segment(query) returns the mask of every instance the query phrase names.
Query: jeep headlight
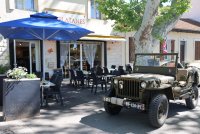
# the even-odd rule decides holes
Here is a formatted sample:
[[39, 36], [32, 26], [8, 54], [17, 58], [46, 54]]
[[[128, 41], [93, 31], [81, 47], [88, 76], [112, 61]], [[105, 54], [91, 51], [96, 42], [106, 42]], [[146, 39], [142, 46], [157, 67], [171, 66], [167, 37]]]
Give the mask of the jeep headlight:
[[118, 80], [116, 79], [114, 79], [114, 84], [117, 85], [118, 84]]
[[146, 88], [147, 87], [147, 83], [145, 82], [141, 82], [141, 85], [140, 83], [141, 88]]

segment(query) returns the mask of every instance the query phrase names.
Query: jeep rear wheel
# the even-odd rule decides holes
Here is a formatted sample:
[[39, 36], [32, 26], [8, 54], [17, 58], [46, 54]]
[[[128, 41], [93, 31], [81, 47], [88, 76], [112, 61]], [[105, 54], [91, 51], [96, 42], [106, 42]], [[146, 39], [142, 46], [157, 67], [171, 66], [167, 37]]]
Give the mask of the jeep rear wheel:
[[198, 89], [197, 86], [192, 87], [193, 89], [192, 90], [192, 94], [189, 98], [185, 99], [186, 103], [186, 105], [189, 109], [193, 109], [197, 106], [199, 97]]
[[[119, 105], [112, 104], [109, 102], [104, 101], [104, 107], [106, 112], [111, 115], [115, 115], [119, 114], [122, 108], [122, 106], [117, 106]], [[115, 96], [115, 92], [114, 89], [110, 89], [110, 90], [107, 95], [107, 97], [114, 97]]]
[[158, 128], [162, 126], [165, 123], [166, 117], [167, 119], [169, 106], [168, 100], [166, 96], [167, 95], [161, 94], [157, 94], [159, 95], [154, 96], [151, 100], [149, 107], [149, 119], [150, 123], [153, 127], [157, 127]]

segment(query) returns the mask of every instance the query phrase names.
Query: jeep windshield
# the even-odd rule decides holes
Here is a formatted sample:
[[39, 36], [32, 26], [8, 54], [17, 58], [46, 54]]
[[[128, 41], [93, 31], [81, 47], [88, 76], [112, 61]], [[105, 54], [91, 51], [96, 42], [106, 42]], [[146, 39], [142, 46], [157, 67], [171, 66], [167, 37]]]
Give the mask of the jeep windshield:
[[153, 73], [166, 75], [175, 76], [176, 73], [177, 63], [178, 54], [176, 53], [161, 54], [159, 53], [154, 53], [150, 54], [136, 54], [135, 57], [134, 72], [139, 73]]

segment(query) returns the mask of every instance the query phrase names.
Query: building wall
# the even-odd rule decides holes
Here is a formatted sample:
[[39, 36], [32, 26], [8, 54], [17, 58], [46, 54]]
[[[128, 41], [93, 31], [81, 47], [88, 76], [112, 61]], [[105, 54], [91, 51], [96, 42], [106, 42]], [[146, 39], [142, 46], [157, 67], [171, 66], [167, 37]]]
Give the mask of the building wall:
[[114, 65], [118, 66], [123, 64], [123, 57], [122, 59], [123, 55], [122, 51], [123, 47], [123, 44], [122, 44], [118, 42], [108, 42], [107, 47], [107, 67], [110, 68], [112, 64], [113, 65]]
[[[112, 30], [113, 21], [105, 20], [91, 19], [90, 14], [90, 0], [36, 0], [36, 10], [40, 12], [45, 11], [52, 13], [65, 21], [75, 24], [93, 31], [95, 32], [93, 34], [99, 35], [121, 35]], [[126, 37], [126, 42], [117, 42], [115, 45], [110, 42], [107, 43], [107, 59], [108, 67], [113, 64], [120, 65], [124, 65], [129, 63], [129, 40], [128, 38], [133, 36], [134, 32], [129, 33], [121, 33], [122, 36]], [[28, 17], [32, 14], [36, 12], [14, 9], [10, 9], [9, 0], [0, 0], [0, 10], [1, 8], [0, 17], [0, 22], [1, 22]], [[190, 56], [189, 52], [194, 52], [194, 41], [199, 39], [198, 35], [186, 33], [175, 33], [171, 32], [167, 38], [171, 38], [175, 39], [175, 50], [178, 52], [180, 48], [180, 40], [187, 40], [186, 57], [186, 61], [190, 61], [194, 59], [194, 56]], [[198, 11], [198, 6], [200, 2], [199, 0], [192, 0], [192, 7], [189, 12], [184, 14], [183, 17], [187, 17], [196, 19], [200, 18]], [[0, 41], [0, 60], [8, 59], [9, 55], [8, 50], [8, 46], [5, 39], [5, 41]], [[50, 45], [46, 43], [47, 47], [51, 47], [52, 42]], [[154, 51], [158, 52], [159, 48], [160, 47], [157, 47], [158, 49]], [[56, 59], [56, 55], [54, 58]], [[192, 46], [193, 47], [187, 47]]]
[[200, 34], [188, 33], [174, 32], [170, 32], [167, 37], [167, 40], [175, 40], [175, 52], [179, 53], [179, 58], [180, 56], [180, 41], [186, 41], [185, 56], [185, 62], [190, 62], [194, 60], [195, 60], [195, 41], [200, 41]]
[[195, 20], [200, 21], [199, 9], [200, 1], [198, 0], [191, 0], [191, 7], [188, 12], [184, 13], [182, 17], [183, 18], [190, 18]]
[[[105, 20], [91, 19], [90, 14], [90, 0], [39, 0], [35, 0], [36, 6], [36, 11], [40, 12], [45, 11], [52, 14], [57, 16], [62, 20], [71, 23], [75, 24], [88, 29], [95, 32], [92, 34], [99, 35], [108, 35], [106, 36], [113, 35], [118, 35], [113, 31], [113, 27], [112, 26], [114, 22], [109, 20]], [[28, 17], [32, 14], [36, 12], [32, 11], [29, 11], [16, 9], [12, 8], [11, 10], [9, 1], [13, 1], [11, 0], [0, 0], [0, 10], [1, 8], [0, 17], [0, 22], [4, 22], [6, 21], [18, 19]], [[117, 49], [116, 47], [111, 45], [110, 48], [117, 51], [116, 52], [107, 50], [107, 54], [109, 55], [113, 55], [117, 54], [122, 55], [121, 60], [109, 60], [109, 56], [107, 56], [110, 64], [125, 65], [126, 61], [126, 54], [125, 42], [118, 42], [125, 45], [122, 46], [124, 47], [120, 47], [120, 50], [116, 50]], [[8, 47], [8, 46], [9, 45], [5, 44], [4, 45], [0, 45], [5, 47], [4, 49]], [[48, 48], [48, 45], [52, 46], [48, 44], [46, 44]], [[6, 51], [8, 56], [8, 51]]]
[[[0, 17], [0, 22], [2, 22], [18, 19], [23, 18], [31, 16], [29, 15], [34, 13], [36, 12], [28, 11], [21, 10], [15, 9], [10, 9], [10, 5], [9, 0], [0, 0], [0, 10], [1, 8]], [[7, 39], [2, 39], [0, 36], [0, 64], [9, 64], [9, 45], [8, 45], [9, 43]]]
[[[194, 60], [195, 60], [195, 41], [200, 41], [200, 34], [190, 33], [173, 32], [170, 32], [167, 37], [167, 39], [174, 39], [175, 41], [175, 52], [178, 52], [179, 54], [179, 58], [180, 56], [180, 41], [186, 41], [185, 56], [185, 62], [190, 62]], [[200, 17], [199, 10], [200, 0], [191, 0], [191, 7], [188, 12], [184, 13], [182, 16], [182, 18], [188, 18], [193, 19], [200, 22]]]
[[57, 63], [56, 48], [56, 42], [54, 41], [44, 41], [44, 46], [45, 62], [45, 71], [50, 73], [51, 76], [53, 73], [53, 69], [56, 69], [57, 67]]
[[[7, 44], [7, 40], [4, 40], [2, 36], [0, 34], [0, 64], [8, 64], [9, 62], [8, 58], [9, 60], [9, 52], [8, 54], [9, 49]], [[6, 11], [6, 1], [4, 0], [0, 0], [0, 4], [1, 2], [0, 7], [1, 10], [0, 15], [0, 21], [1, 23], [4, 19], [4, 18]]]

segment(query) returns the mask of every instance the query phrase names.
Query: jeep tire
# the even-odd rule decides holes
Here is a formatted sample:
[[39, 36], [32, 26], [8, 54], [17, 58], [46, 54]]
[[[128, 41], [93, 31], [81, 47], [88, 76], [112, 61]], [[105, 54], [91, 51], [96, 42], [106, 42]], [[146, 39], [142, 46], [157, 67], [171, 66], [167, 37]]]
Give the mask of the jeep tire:
[[150, 124], [154, 127], [158, 128], [162, 126], [165, 122], [166, 119], [168, 115], [169, 103], [167, 98], [166, 95], [162, 94], [158, 94], [154, 96], [151, 100], [149, 107], [149, 113], [148, 113]]
[[[119, 105], [112, 104], [109, 102], [104, 101], [104, 107], [106, 112], [111, 115], [115, 115], [119, 114], [122, 108], [122, 106], [117, 106]], [[115, 95], [115, 90], [114, 89], [110, 89], [110, 90], [107, 95], [107, 97], [114, 97]]]
[[197, 86], [193, 86], [192, 89], [193, 87], [192, 91], [193, 93], [189, 98], [185, 99], [186, 103], [186, 105], [189, 109], [193, 109], [197, 106], [199, 97], [198, 88]]

